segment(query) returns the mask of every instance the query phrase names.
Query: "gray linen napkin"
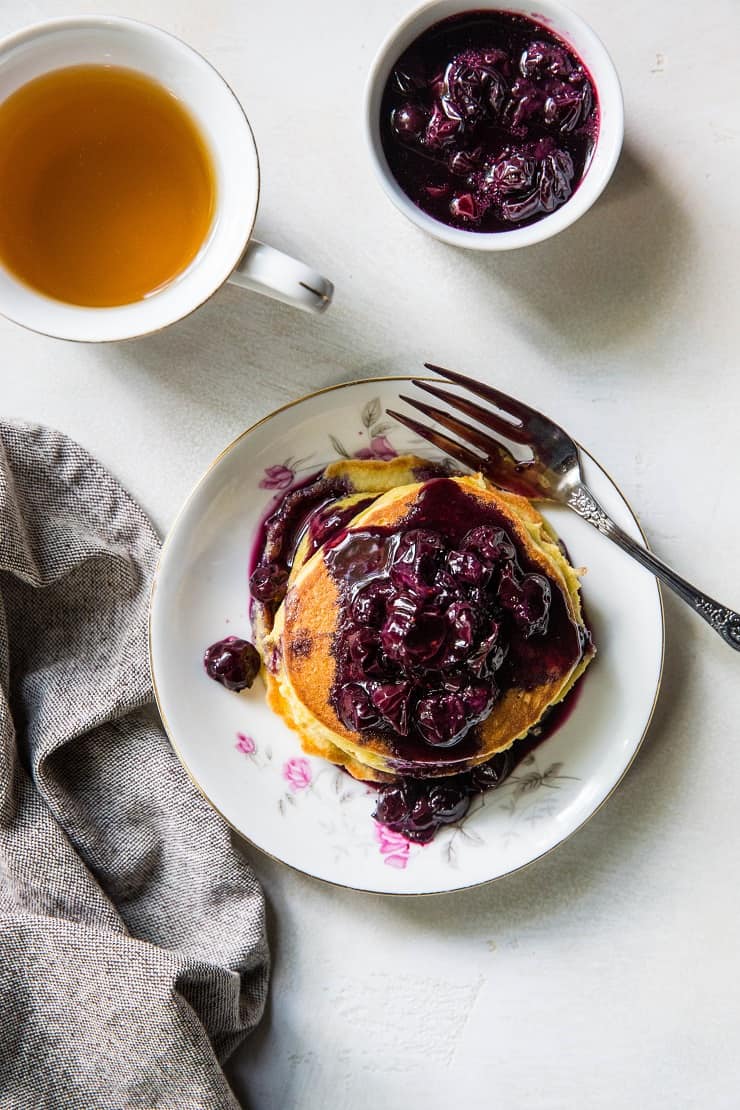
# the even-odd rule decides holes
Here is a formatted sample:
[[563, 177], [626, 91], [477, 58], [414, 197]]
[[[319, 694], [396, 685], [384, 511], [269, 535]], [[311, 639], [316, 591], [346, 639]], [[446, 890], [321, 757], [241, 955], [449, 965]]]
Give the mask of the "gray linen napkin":
[[80, 445], [49, 429], [0, 422], [0, 1107], [14, 1109], [234, 1108], [238, 1105], [218, 1064], [261, 1017], [267, 989], [268, 960], [261, 889], [221, 819], [207, 806], [178, 763], [152, 711], [147, 652], [148, 591], [159, 545], [149, 521], [116, 481]]

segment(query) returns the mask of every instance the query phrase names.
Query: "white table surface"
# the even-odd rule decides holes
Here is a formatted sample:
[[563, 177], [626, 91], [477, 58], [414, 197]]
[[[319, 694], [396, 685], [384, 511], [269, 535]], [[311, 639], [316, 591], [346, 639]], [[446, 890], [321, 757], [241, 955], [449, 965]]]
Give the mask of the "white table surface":
[[[740, 156], [737, 71], [738, 1], [581, 0], [576, 4], [610, 48], [624, 84], [627, 128], [624, 154], [610, 188], [594, 209], [569, 231], [539, 247], [487, 258], [426, 239], [389, 205], [370, 174], [359, 121], [363, 80], [376, 45], [409, 6], [406, 0], [265, 3], [246, 0], [129, 0], [99, 7], [77, 0], [71, 10], [113, 12], [151, 20], [185, 38], [212, 60], [243, 100], [256, 132], [264, 174], [258, 235], [303, 258], [336, 281], [336, 304], [318, 319], [229, 287], [192, 317], [158, 336], [122, 344], [86, 347], [45, 339], [0, 320], [3, 414], [47, 422], [75, 436], [120, 477], [165, 532], [196, 478], [224, 444], [273, 407], [321, 386], [354, 378], [415, 370], [426, 357], [492, 378], [561, 420], [609, 469], [639, 513], [655, 549], [728, 604], [739, 606], [737, 482], [739, 207]], [[555, 1110], [622, 1108], [737, 1108], [740, 1035], [738, 845], [740, 661], [698, 618], [667, 597], [668, 644], [663, 691], [646, 745], [619, 791], [583, 830], [549, 857], [522, 873], [468, 893], [432, 898], [386, 899], [330, 889], [251, 852], [269, 900], [274, 973], [269, 1013], [231, 1066], [232, 1081], [251, 1110], [383, 1110], [454, 1107]], [[0, 33], [69, 10], [64, 0], [2, 0]]]

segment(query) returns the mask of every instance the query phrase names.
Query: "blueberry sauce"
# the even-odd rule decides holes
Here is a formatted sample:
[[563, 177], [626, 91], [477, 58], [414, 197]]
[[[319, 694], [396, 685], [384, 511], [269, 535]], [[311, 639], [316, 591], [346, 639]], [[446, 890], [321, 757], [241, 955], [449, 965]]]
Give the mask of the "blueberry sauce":
[[412, 201], [431, 216], [452, 227], [487, 232], [510, 230], [535, 222], [566, 203], [586, 173], [598, 132], [599, 112], [595, 89], [585, 66], [568, 45], [546, 27], [526, 17], [503, 11], [470, 11], [435, 24], [414, 41], [392, 68], [381, 101], [381, 141], [391, 172]]
[[249, 583], [252, 599], [260, 605], [267, 622], [271, 626], [274, 614], [285, 596], [290, 571], [300, 542], [315, 516], [325, 508], [330, 508], [337, 500], [351, 492], [346, 481], [339, 479], [325, 479], [319, 471], [288, 490], [279, 500], [277, 505], [261, 524], [253, 550]]
[[[258, 604], [269, 628], [274, 614], [283, 599], [295, 555], [305, 534], [309, 532], [309, 555], [344, 530], [351, 519], [370, 504], [378, 495], [371, 495], [347, 508], [336, 508], [336, 501], [355, 492], [345, 479], [323, 477], [323, 472], [318, 470], [283, 494], [260, 524], [252, 549], [249, 567], [251, 600]], [[423, 481], [449, 472], [447, 465], [431, 463], [413, 472], [415, 481]]]
[[340, 508], [331, 503], [317, 510], [312, 516], [308, 524], [309, 544], [308, 551], [311, 555], [322, 545], [335, 539], [338, 534], [344, 531], [351, 520], [370, 505], [377, 499], [377, 495], [370, 495], [365, 498], [356, 501], [351, 505]]
[[330, 701], [343, 724], [363, 737], [381, 736], [394, 754], [393, 765], [401, 774], [441, 775], [481, 750], [475, 726], [487, 718], [501, 692], [513, 687], [529, 689], [564, 676], [581, 658], [584, 646], [559, 586], [546, 577], [507, 532], [508, 520], [497, 509], [467, 493], [447, 478], [427, 482], [405, 518], [391, 527], [357, 528], [340, 534], [324, 548], [324, 559], [339, 589], [341, 615], [332, 649], [337, 663]]
[[229, 690], [238, 692], [250, 688], [260, 669], [260, 655], [256, 648], [249, 642], [234, 636], [230, 636], [211, 645], [204, 654], [204, 666], [208, 675]]
[[[439, 478], [447, 470], [432, 464], [415, 478], [429, 483], [416, 509], [395, 529], [372, 529], [372, 548], [360, 549], [371, 530], [348, 533], [347, 524], [367, 505], [364, 500], [347, 509], [334, 507], [337, 500], [353, 492], [345, 481], [324, 479], [318, 472], [285, 493], [260, 527], [250, 561], [252, 597], [269, 625], [282, 598], [297, 548], [308, 530], [312, 550], [322, 544], [346, 597], [350, 592], [360, 615], [373, 616], [373, 591], [361, 599], [363, 588], [358, 580], [352, 586], [347, 559], [364, 558], [366, 574], [377, 560], [384, 565], [380, 551], [399, 553], [400, 540], [392, 541], [395, 534], [433, 530], [448, 558], [454, 552], [463, 556], [447, 568], [461, 580], [470, 579], [459, 591], [482, 589], [481, 595], [467, 595], [480, 604], [493, 579], [510, 564], [515, 573], [507, 578], [544, 577], [506, 535], [506, 520]], [[428, 843], [440, 827], [462, 820], [475, 795], [500, 785], [531, 751], [556, 731], [572, 711], [581, 688], [580, 681], [564, 701], [551, 709], [523, 740], [471, 770], [449, 775], [450, 765], [472, 757], [478, 748], [475, 728], [470, 728], [450, 747], [436, 747], [409, 732], [402, 739], [404, 753], [398, 760], [398, 770], [404, 777], [389, 785], [368, 784], [379, 789], [374, 819], [416, 843]], [[508, 686], [534, 684], [547, 674], [562, 673], [586, 647], [571, 620], [559, 589], [550, 587], [545, 626], [544, 605], [537, 606], [537, 597], [517, 596], [513, 580], [505, 599], [512, 608], [496, 614], [501, 628], [480, 669], [482, 684], [501, 692]], [[486, 585], [476, 587], [477, 567], [458, 549], [466, 535], [476, 561], [484, 566], [486, 532], [471, 537], [469, 533], [486, 528], [502, 534], [498, 542], [503, 556], [509, 543], [514, 550], [514, 559], [503, 558]], [[423, 547], [405, 542], [412, 562], [393, 574], [397, 581], [409, 581], [430, 569]], [[387, 691], [379, 699], [385, 711], [403, 721], [403, 698]], [[462, 607], [453, 611], [462, 627], [466, 624]], [[440, 583], [450, 594], [454, 585], [445, 579]], [[365, 585], [381, 584], [376, 573]], [[494, 668], [505, 643], [504, 659]], [[457, 664], [458, 679], [466, 667]], [[374, 612], [376, 623], [382, 613], [379, 607]], [[421, 556], [414, 571], [413, 555]], [[532, 643], [526, 636], [528, 622]], [[464, 637], [453, 637], [453, 645]]]
[[564, 724], [574, 709], [582, 688], [579, 681], [563, 701], [550, 708], [543, 719], [523, 738], [515, 742], [509, 749], [468, 771], [440, 779], [417, 779], [406, 777], [388, 785], [375, 785], [379, 795], [373, 815], [375, 820], [415, 843], [427, 844], [441, 827], [459, 822], [467, 813], [473, 797], [500, 786], [529, 755]]

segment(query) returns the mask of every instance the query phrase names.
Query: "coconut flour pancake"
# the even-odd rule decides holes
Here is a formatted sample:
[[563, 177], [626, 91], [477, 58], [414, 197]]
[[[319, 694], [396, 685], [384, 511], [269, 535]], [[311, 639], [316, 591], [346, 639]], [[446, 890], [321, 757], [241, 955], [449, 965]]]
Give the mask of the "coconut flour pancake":
[[578, 572], [571, 567], [549, 525], [526, 499], [495, 489], [480, 476], [450, 476], [413, 456], [385, 462], [348, 460], [328, 467], [319, 480], [295, 494], [268, 528], [264, 551], [251, 583], [258, 602], [254, 626], [264, 659], [270, 705], [298, 732], [305, 749], [346, 767], [355, 777], [376, 782], [458, 775], [488, 761], [527, 734], [572, 687], [594, 654], [581, 609]]

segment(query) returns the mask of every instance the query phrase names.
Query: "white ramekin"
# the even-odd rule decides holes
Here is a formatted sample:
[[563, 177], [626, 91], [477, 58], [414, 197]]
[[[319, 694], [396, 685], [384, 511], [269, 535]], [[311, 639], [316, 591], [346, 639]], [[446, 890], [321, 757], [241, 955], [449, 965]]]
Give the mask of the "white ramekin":
[[[623, 139], [623, 97], [616, 69], [603, 43], [581, 17], [557, 0], [536, 0], [532, 3], [485, 0], [432, 0], [407, 16], [387, 37], [380, 48], [370, 70], [365, 95], [365, 126], [372, 161], [382, 187], [393, 202], [414, 224], [438, 239], [456, 246], [485, 251], [510, 250], [543, 241], [568, 227], [590, 208], [606, 186], [618, 161]], [[384, 154], [380, 134], [380, 105], [387, 79], [398, 58], [427, 29], [442, 20], [465, 12], [482, 10], [503, 11], [526, 16], [545, 26], [568, 44], [581, 59], [589, 72], [596, 90], [600, 114], [600, 126], [593, 154], [584, 176], [571, 198], [559, 209], [524, 227], [500, 232], [479, 232], [451, 227], [425, 213], [406, 194], [393, 176]]]

